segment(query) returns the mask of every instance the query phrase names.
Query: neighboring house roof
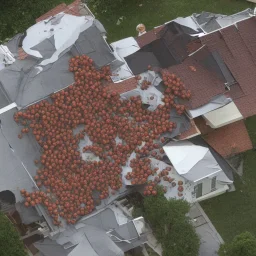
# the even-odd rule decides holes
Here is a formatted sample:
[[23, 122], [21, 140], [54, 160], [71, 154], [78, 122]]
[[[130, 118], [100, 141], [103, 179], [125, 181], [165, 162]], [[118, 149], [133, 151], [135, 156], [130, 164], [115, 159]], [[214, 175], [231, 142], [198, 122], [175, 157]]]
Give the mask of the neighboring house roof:
[[[201, 37], [202, 43], [207, 45], [211, 52], [212, 51], [217, 50], [223, 59], [236, 80], [240, 88], [236, 90], [235, 94], [232, 98], [240, 111], [245, 118], [252, 115], [256, 114], [256, 104], [255, 100], [256, 94], [254, 87], [256, 76], [255, 72], [256, 66], [255, 50], [252, 46], [256, 41], [256, 36], [250, 31], [254, 31], [256, 27], [256, 21], [254, 16], [252, 18], [239, 22], [235, 25], [230, 26], [219, 31]], [[229, 94], [232, 95], [233, 89], [231, 85]]]
[[[198, 50], [193, 58], [193, 54], [180, 65], [173, 66], [168, 68], [169, 71], [175, 73], [183, 79], [188, 89], [192, 90], [192, 96], [189, 107], [191, 109], [199, 107], [209, 102], [214, 97], [220, 94], [226, 94], [232, 98], [240, 111], [245, 118], [256, 114], [256, 100], [255, 102], [256, 93], [254, 89], [254, 82], [256, 78], [255, 70], [256, 66], [256, 52], [255, 48], [256, 40], [256, 35], [250, 32], [255, 30], [256, 26], [255, 17], [248, 18], [250, 11], [246, 10], [236, 15], [220, 18], [227, 21], [228, 26], [217, 31], [201, 36], [199, 41], [198, 39], [193, 41], [188, 44], [188, 51], [191, 52]], [[225, 70], [229, 72], [229, 77], [235, 80], [230, 87], [230, 91], [225, 90], [225, 86], [217, 74], [208, 69], [199, 62], [196, 56], [204, 52], [199, 49], [205, 44], [211, 53], [217, 52], [220, 56], [227, 68]], [[137, 38], [138, 43], [141, 47], [146, 45], [157, 39], [157, 32], [153, 29], [142, 36]], [[188, 68], [191, 66], [195, 67], [196, 71], [192, 71]], [[211, 15], [207, 14], [207, 16], [212, 19]], [[243, 19], [241, 22], [241, 16]], [[236, 23], [235, 25], [229, 25]]]
[[[63, 45], [64, 50], [60, 53], [51, 42], [51, 40], [62, 40], [62, 37], [50, 38], [45, 38], [43, 41], [36, 45], [31, 45], [26, 42], [26, 37], [24, 40], [27, 50], [34, 54], [43, 56], [40, 60], [33, 56], [26, 57], [24, 60], [18, 60], [12, 65], [0, 71], [0, 89], [5, 92], [11, 102], [15, 102], [19, 107], [23, 107], [49, 96], [50, 94], [63, 89], [74, 82], [74, 76], [69, 70], [69, 60], [72, 56], [86, 54], [93, 59], [94, 62], [97, 67], [101, 67], [107, 65], [115, 59], [109, 47], [103, 38], [99, 29], [93, 20], [85, 20], [85, 24], [80, 34], [70, 35], [73, 36], [79, 36], [72, 45]], [[52, 21], [53, 23], [56, 19], [56, 24], [52, 24], [53, 28], [56, 25], [59, 27], [60, 23], [63, 18], [68, 19], [72, 17], [73, 23], [75, 19], [79, 25], [82, 18], [75, 18], [74, 16], [66, 15], [57, 15]], [[31, 34], [26, 36], [32, 38], [35, 32], [35, 37], [39, 32], [35, 29], [39, 26], [37, 23], [34, 28], [29, 30]], [[41, 25], [38, 29], [43, 29]], [[65, 27], [64, 21], [62, 25]], [[53, 60], [56, 60], [53, 65]]]
[[15, 153], [12, 149], [1, 128], [0, 133], [0, 160], [1, 164], [0, 169], [1, 176], [0, 187], [0, 191], [9, 190], [14, 194], [17, 202], [24, 201], [19, 191], [24, 188], [30, 192], [35, 185], [33, 181], [30, 177], [29, 174]]
[[203, 137], [209, 145], [213, 147], [216, 151], [224, 157], [226, 157], [246, 151], [252, 149], [252, 143], [249, 136], [245, 125], [243, 120], [236, 122], [217, 129], [209, 131], [206, 134], [204, 131], [204, 135]]
[[[117, 207], [112, 205], [102, 210], [85, 217], [78, 222], [75, 226], [69, 226], [62, 233], [58, 234], [50, 239], [47, 238], [34, 244], [44, 256], [61, 256], [65, 255], [72, 256], [80, 256], [82, 251], [91, 256], [123, 256], [125, 252], [142, 244], [147, 240], [146, 233], [147, 235], [147, 230], [144, 225], [143, 218], [140, 224], [142, 228], [143, 233], [139, 234], [134, 221], [128, 219]], [[118, 218], [122, 217], [123, 224], [119, 224]]]
[[192, 16], [199, 26], [207, 33], [209, 33], [222, 28], [236, 23], [244, 19], [249, 18], [252, 14], [253, 16], [253, 10], [251, 9], [247, 9], [237, 13], [236, 13], [232, 15], [224, 15], [206, 12], [203, 12], [199, 14], [193, 14]]
[[68, 5], [68, 6], [64, 3], [61, 4], [52, 9], [38, 18], [37, 17], [36, 22], [39, 22], [57, 14], [61, 12], [63, 12], [67, 14], [75, 15], [76, 16], [80, 16], [79, 9], [79, 5], [81, 4], [81, 0], [75, 0], [72, 4]]

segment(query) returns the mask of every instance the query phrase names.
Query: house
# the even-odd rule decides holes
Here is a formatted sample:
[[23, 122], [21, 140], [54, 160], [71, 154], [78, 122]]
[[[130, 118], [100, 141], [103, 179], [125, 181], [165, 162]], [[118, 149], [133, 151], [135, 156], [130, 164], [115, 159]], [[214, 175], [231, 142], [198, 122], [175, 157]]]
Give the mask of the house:
[[74, 255], [81, 255], [81, 253], [86, 251], [87, 255], [98, 256], [104, 255], [115, 256], [113, 255], [123, 256], [125, 252], [130, 250], [146, 242], [148, 229], [144, 220], [142, 217], [130, 220], [129, 216], [125, 215], [117, 205], [110, 205], [105, 208], [91, 215], [81, 219], [75, 226], [70, 226], [61, 232], [51, 236], [41, 241], [36, 242], [35, 246], [40, 252], [42, 256], [59, 255], [65, 255], [69, 256]]
[[[250, 32], [255, 23], [255, 18], [253, 10], [248, 9], [239, 13], [230, 16], [213, 14], [204, 12], [200, 14], [195, 14], [185, 18], [179, 18], [166, 24], [175, 23], [185, 26], [191, 30], [188, 32], [190, 36], [198, 36], [197, 40], [193, 40], [186, 46], [189, 53], [188, 59], [178, 65], [173, 65], [168, 68], [168, 72], [174, 73], [181, 77], [184, 82], [192, 92], [193, 98], [187, 107], [187, 114], [192, 121], [191, 129], [187, 130], [184, 134], [179, 135], [178, 139], [183, 139], [195, 136], [200, 132], [205, 140], [223, 156], [226, 157], [240, 153], [252, 148], [252, 144], [246, 130], [243, 119], [255, 114], [253, 110], [253, 82], [245, 76], [252, 77], [254, 65], [254, 51], [251, 45], [254, 39]], [[136, 39], [140, 47], [145, 47], [155, 41], [160, 35], [163, 26], [159, 26]], [[239, 54], [246, 55], [241, 64]], [[195, 71], [189, 69], [195, 66]], [[242, 47], [236, 47], [239, 43]]]
[[[17, 210], [25, 223], [37, 221], [45, 223], [47, 227], [44, 231], [44, 240], [36, 242], [35, 246], [43, 256], [60, 255], [75, 256], [86, 250], [92, 255], [119, 255], [146, 242], [148, 230], [143, 218], [132, 219], [114, 205], [115, 200], [135, 191], [143, 191], [145, 184], [134, 184], [127, 178], [132, 171], [131, 161], [136, 159], [136, 151], [132, 152], [121, 167], [121, 185], [119, 189], [110, 189], [107, 197], [99, 201], [99, 190], [92, 194], [93, 210], [82, 217], [77, 218], [75, 224], [68, 223], [61, 216], [57, 216], [61, 227], [55, 225], [49, 210], [41, 204], [28, 208], [21, 207], [24, 199], [20, 193], [21, 188], [28, 193], [44, 192], [55, 200], [57, 195], [51, 191], [46, 191], [36, 176], [42, 166], [39, 160], [45, 150], [32, 133], [19, 134], [23, 124], [13, 118], [18, 111], [24, 112], [32, 106], [45, 102], [52, 102], [53, 96], [70, 88], [75, 82], [74, 74], [69, 71], [69, 61], [73, 56], [86, 55], [92, 59], [97, 70], [109, 65], [112, 74], [105, 88], [107, 92], [116, 92], [123, 101], [139, 96], [145, 110], [153, 112], [160, 105], [164, 106], [164, 95], [165, 87], [162, 74], [176, 74], [191, 92], [191, 100], [175, 98], [173, 103], [185, 105], [186, 113], [180, 113], [173, 107], [167, 115], [167, 121], [176, 122], [172, 129], [161, 134], [161, 140], [155, 139], [159, 146], [151, 150], [148, 168], [156, 171], [147, 176], [148, 181], [163, 185], [166, 198], [184, 199], [192, 203], [225, 193], [233, 182], [232, 168], [223, 158], [251, 149], [252, 145], [242, 119], [255, 114], [253, 89], [255, 57], [253, 45], [255, 38], [250, 32], [255, 26], [255, 17], [251, 11], [247, 10], [241, 14], [228, 17], [206, 13], [185, 18], [179, 18], [144, 34], [137, 38], [126, 38], [109, 45], [106, 40], [106, 32], [103, 26], [93, 15], [85, 5], [78, 0], [70, 5], [61, 4], [48, 13], [37, 19], [37, 23], [28, 29], [26, 35], [18, 34], [4, 48], [4, 65], [0, 71], [0, 140], [1, 174], [0, 192], [11, 191], [15, 198]], [[84, 147], [93, 145], [88, 135], [79, 140], [77, 154], [85, 162], [96, 162], [101, 159], [92, 152], [83, 152]], [[113, 139], [116, 145], [122, 144], [122, 139], [117, 136]], [[78, 124], [70, 133], [77, 134], [81, 128]], [[139, 149], [144, 147], [147, 142], [143, 141]], [[66, 181], [66, 177], [61, 178]]]

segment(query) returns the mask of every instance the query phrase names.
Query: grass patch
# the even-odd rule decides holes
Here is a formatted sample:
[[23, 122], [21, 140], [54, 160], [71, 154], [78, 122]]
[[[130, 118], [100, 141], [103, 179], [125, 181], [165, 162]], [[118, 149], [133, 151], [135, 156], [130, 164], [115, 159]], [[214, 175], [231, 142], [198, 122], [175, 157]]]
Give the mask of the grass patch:
[[[135, 27], [140, 23], [145, 23], [147, 30], [149, 30], [168, 21], [180, 16], [187, 16], [193, 13], [199, 13], [203, 11], [206, 11], [224, 14], [232, 14], [253, 6], [254, 5], [242, 0], [170, 0], [124, 0], [124, 3], [117, 8], [104, 12], [106, 8], [102, 5], [100, 10], [95, 10], [91, 4], [90, 7], [96, 14], [96, 16], [104, 25], [108, 33], [108, 40], [111, 42], [130, 36], [138, 36]], [[124, 18], [120, 25], [116, 25], [118, 19], [123, 16]], [[138, 6], [142, 3], [142, 7]]]
[[74, 0], [43, 0], [45, 1], [37, 0], [26, 1], [22, 0], [13, 0], [9, 1], [1, 0], [0, 7], [1, 5], [0, 24], [0, 43], [8, 38], [12, 37], [16, 34], [24, 31], [36, 22], [35, 20], [39, 17], [58, 5], [62, 3], [70, 4]]
[[[202, 202], [201, 205], [220, 234], [226, 242], [230, 242], [235, 236], [245, 231], [248, 231], [256, 235], [256, 173], [255, 169], [256, 165], [256, 152], [251, 150], [243, 154], [244, 160], [244, 173], [242, 179], [239, 176], [235, 177], [235, 184], [236, 190], [235, 192], [227, 193], [209, 200]], [[256, 116], [246, 119], [246, 126], [253, 142], [255, 145], [256, 139]]]

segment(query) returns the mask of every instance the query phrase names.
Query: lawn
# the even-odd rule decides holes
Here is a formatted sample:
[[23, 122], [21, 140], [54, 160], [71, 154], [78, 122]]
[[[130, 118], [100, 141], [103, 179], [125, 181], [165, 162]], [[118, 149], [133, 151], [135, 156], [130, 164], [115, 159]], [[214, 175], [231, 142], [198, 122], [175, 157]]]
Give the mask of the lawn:
[[[123, 0], [124, 4], [122, 4], [117, 8], [104, 12], [106, 8], [102, 6], [96, 15], [96, 16], [104, 25], [108, 33], [108, 38], [110, 42], [112, 42], [126, 37], [138, 35], [135, 29], [137, 24], [144, 23], [149, 30], [156, 26], [160, 25], [179, 16], [186, 16], [204, 11], [226, 14], [232, 14], [253, 6], [244, 0], [156, 0]], [[124, 17], [120, 25], [117, 25], [117, 22], [120, 17]], [[94, 11], [92, 5], [89, 7]]]
[[[226, 242], [231, 240], [236, 235], [244, 231], [249, 231], [256, 234], [256, 152], [252, 150], [243, 154], [244, 162], [244, 172], [242, 179], [236, 176], [235, 183], [236, 191], [225, 194], [203, 202], [202, 201], [201, 205], [220, 234]], [[256, 116], [246, 119], [247, 128], [254, 144], [256, 143]]]

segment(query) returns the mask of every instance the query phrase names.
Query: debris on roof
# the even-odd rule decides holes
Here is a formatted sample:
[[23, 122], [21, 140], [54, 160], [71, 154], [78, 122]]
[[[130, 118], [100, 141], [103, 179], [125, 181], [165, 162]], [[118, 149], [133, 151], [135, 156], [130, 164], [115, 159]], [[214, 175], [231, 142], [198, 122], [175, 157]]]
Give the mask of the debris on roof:
[[248, 19], [249, 18], [254, 15], [254, 11], [251, 9], [247, 9], [245, 10], [240, 12], [232, 15], [228, 15], [216, 14], [207, 12], [203, 12], [200, 14], [193, 14], [192, 17], [200, 27], [205, 33], [209, 33], [220, 29], [234, 24], [242, 20]]
[[15, 59], [13, 55], [10, 51], [7, 46], [1, 45], [0, 46], [0, 70], [4, 68], [5, 66], [10, 65], [15, 62]]

